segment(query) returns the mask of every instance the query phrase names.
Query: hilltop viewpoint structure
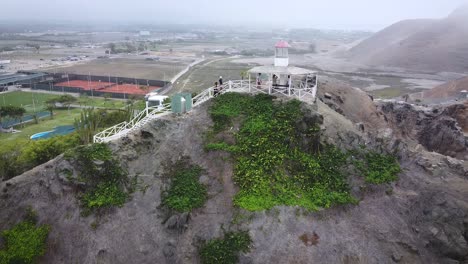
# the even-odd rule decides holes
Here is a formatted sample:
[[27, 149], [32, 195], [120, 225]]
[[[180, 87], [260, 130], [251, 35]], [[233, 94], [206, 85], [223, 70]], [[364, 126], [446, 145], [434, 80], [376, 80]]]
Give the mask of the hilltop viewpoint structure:
[[317, 72], [307, 69], [291, 66], [289, 66], [289, 57], [288, 52], [289, 44], [285, 41], [280, 41], [275, 46], [275, 53], [274, 64], [255, 67], [248, 71], [248, 80], [230, 80], [220, 85], [208, 88], [192, 98], [190, 94], [178, 94], [173, 97], [170, 104], [163, 103], [167, 97], [160, 95], [156, 92], [146, 94], [146, 108], [137, 115], [130, 121], [121, 123], [107, 129], [99, 133], [94, 136], [94, 142], [107, 142], [121, 137], [153, 120], [172, 113], [180, 113], [187, 112], [220, 94], [227, 92], [234, 92], [255, 94], [262, 93], [273, 95], [284, 96], [294, 98], [312, 104], [316, 103], [316, 97], [318, 85], [318, 77]]
[[[253, 91], [264, 92], [270, 94], [282, 94], [288, 96], [295, 97], [299, 99], [308, 98], [315, 102], [318, 83], [318, 79], [317, 72], [307, 69], [291, 66], [289, 66], [289, 56], [288, 52], [289, 44], [285, 41], [281, 40], [275, 46], [275, 56], [273, 65], [268, 65], [255, 67], [249, 70], [249, 91], [255, 90]], [[251, 84], [254, 79], [255, 83]]]

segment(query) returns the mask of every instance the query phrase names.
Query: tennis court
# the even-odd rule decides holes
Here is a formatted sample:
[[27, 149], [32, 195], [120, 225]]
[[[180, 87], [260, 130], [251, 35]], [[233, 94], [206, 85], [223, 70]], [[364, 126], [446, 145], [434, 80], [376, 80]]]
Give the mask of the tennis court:
[[69, 81], [63, 82], [55, 84], [55, 86], [72, 87], [82, 88], [84, 90], [101, 90], [107, 87], [111, 86], [116, 85], [115, 83], [105, 82], [88, 81], [78, 80], [71, 80]]
[[143, 86], [139, 86], [132, 84], [121, 84], [110, 87], [109, 87], [102, 91], [107, 92], [122, 93], [129, 94], [133, 94], [144, 95], [156, 89], [161, 88], [159, 87]]
[[161, 88], [156, 86], [139, 85], [131, 84], [121, 84], [106, 82], [87, 81], [79, 80], [71, 80], [69, 81], [62, 82], [54, 84], [57, 87], [70, 87], [79, 88], [87, 91], [91, 90], [110, 93], [132, 94], [139, 95], [144, 95], [150, 92]]

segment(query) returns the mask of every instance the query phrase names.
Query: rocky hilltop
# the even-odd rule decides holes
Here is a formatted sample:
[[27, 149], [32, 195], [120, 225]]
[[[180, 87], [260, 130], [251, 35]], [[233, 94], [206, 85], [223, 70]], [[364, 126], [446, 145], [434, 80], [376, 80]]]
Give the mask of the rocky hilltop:
[[[314, 152], [320, 145], [331, 144], [342, 150], [363, 150], [396, 155], [401, 168], [398, 178], [388, 183], [372, 184], [364, 180], [360, 172], [349, 168], [344, 170], [350, 195], [357, 201], [307, 210], [302, 206], [274, 205], [271, 209], [250, 211], [241, 208], [238, 194], [245, 187], [239, 186], [237, 156], [242, 150], [234, 147], [239, 138], [235, 136], [242, 128], [237, 120], [215, 135], [212, 129], [220, 120], [213, 120], [210, 110], [216, 102], [209, 102], [185, 115], [166, 117], [148, 124], [141, 130], [108, 144], [114, 156], [132, 179], [137, 179], [131, 198], [120, 207], [113, 207], [91, 213], [85, 211], [77, 193], [86, 185], [80, 177], [84, 169], [66, 155], [62, 156], [1, 184], [0, 217], [0, 231], [9, 228], [23, 218], [27, 207], [37, 212], [37, 223], [50, 225], [46, 254], [39, 259], [39, 263], [201, 263], [200, 250], [206, 242], [230, 232], [246, 231], [251, 239], [250, 246], [238, 254], [238, 263], [466, 263], [468, 259], [468, 171], [465, 161], [467, 157], [467, 141], [456, 116], [467, 112], [458, 108], [419, 109], [410, 105], [387, 102], [375, 104], [372, 99], [360, 90], [340, 88], [330, 80], [323, 84], [320, 99], [315, 105], [301, 104], [301, 114], [293, 124], [297, 147], [305, 153]], [[186, 212], [178, 212], [167, 208], [168, 200], [164, 198], [174, 181], [171, 171], [184, 166], [180, 161], [200, 166], [199, 183], [206, 187], [206, 201], [199, 207]], [[208, 140], [221, 140], [229, 145], [217, 144], [207, 146]], [[102, 172], [104, 161], [95, 160], [93, 164]], [[290, 197], [288, 201], [302, 201], [302, 197]]]

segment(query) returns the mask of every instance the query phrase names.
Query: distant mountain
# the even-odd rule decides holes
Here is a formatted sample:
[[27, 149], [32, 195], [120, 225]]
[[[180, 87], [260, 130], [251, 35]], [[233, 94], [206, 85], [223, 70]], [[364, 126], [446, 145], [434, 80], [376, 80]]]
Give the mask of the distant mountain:
[[468, 4], [454, 11], [454, 12], [444, 19], [431, 19], [407, 20], [399, 22], [375, 34], [351, 49], [348, 53], [349, 57], [355, 61], [370, 65], [391, 66], [424, 71], [430, 71], [439, 72], [443, 71], [464, 72], [468, 72]]
[[462, 90], [468, 90], [468, 77], [467, 77], [449, 82], [436, 87], [423, 93], [423, 97], [426, 98], [442, 99], [444, 98], [455, 97], [459, 95]]

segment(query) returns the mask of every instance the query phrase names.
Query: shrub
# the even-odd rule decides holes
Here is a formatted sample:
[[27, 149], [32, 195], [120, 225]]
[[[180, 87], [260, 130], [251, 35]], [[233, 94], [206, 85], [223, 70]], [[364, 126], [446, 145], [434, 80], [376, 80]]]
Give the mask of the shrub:
[[22, 149], [25, 146], [27, 141], [20, 141], [16, 142], [6, 142], [2, 143], [0, 150], [0, 179], [7, 180], [17, 175], [18, 175], [24, 171], [24, 164], [21, 163], [19, 156], [21, 155]]
[[356, 166], [360, 172], [362, 172], [365, 178], [366, 182], [374, 184], [380, 184], [387, 183], [398, 180], [398, 175], [401, 171], [400, 166], [395, 157], [390, 155], [381, 154], [374, 152], [365, 153], [364, 161], [358, 162]]
[[84, 206], [91, 209], [94, 208], [98, 208], [114, 206], [120, 206], [124, 204], [128, 198], [128, 194], [126, 192], [122, 191], [118, 184], [114, 182], [108, 183], [101, 183], [97, 185], [94, 189], [88, 192], [83, 195], [82, 199]]
[[32, 141], [21, 140], [2, 143], [2, 148], [0, 148], [0, 178], [6, 180], [18, 175], [52, 159], [70, 149], [80, 144], [80, 142], [76, 133], [73, 133], [68, 135], [55, 137], [47, 139]]
[[224, 235], [224, 238], [220, 239], [220, 238], [211, 240], [204, 244], [201, 248], [199, 252], [201, 259], [202, 263], [207, 264], [234, 264], [238, 262], [238, 256], [241, 251], [245, 253], [249, 251], [249, 247], [252, 241], [247, 231], [243, 231], [241, 232], [229, 232]]
[[24, 221], [1, 233], [5, 243], [5, 248], [0, 251], [0, 264], [6, 264], [23, 263], [25, 264], [34, 263], [38, 257], [45, 254], [46, 246], [46, 241], [50, 227], [44, 225], [38, 227], [32, 222], [28, 221]]
[[30, 164], [30, 168], [41, 164], [53, 159], [59, 155], [70, 149], [79, 145], [80, 141], [76, 132], [68, 135], [62, 136], [58, 136], [47, 139], [41, 140], [33, 141], [26, 145], [20, 158], [23, 159], [26, 164]]
[[117, 206], [122, 206], [128, 199], [132, 190], [132, 182], [129, 180], [127, 172], [122, 168], [117, 160], [113, 158], [113, 153], [106, 144], [94, 144], [86, 146], [80, 146], [66, 153], [67, 159], [74, 160], [75, 164], [80, 170], [80, 180], [84, 182], [86, 186], [81, 194], [80, 198], [83, 207], [89, 210], [93, 210], [103, 208]]
[[207, 192], [206, 187], [199, 182], [199, 178], [202, 171], [202, 167], [190, 165], [187, 161], [183, 160], [173, 165], [173, 169], [169, 174], [171, 181], [170, 188], [163, 198], [163, 204], [172, 209], [181, 212], [188, 212], [195, 208], [202, 207], [207, 199]]

